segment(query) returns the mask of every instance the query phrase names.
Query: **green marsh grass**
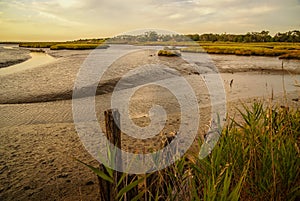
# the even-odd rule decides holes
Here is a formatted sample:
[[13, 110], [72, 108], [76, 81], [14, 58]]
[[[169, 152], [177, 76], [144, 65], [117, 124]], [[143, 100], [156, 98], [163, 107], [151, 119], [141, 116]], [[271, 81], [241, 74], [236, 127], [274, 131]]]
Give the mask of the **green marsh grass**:
[[218, 42], [213, 43], [211, 42], [200, 42], [198, 46], [191, 46], [181, 49], [182, 52], [189, 52], [202, 53], [206, 52], [209, 54], [230, 54], [244, 56], [273, 56], [278, 57], [278, 55], [280, 59], [300, 59], [300, 44], [298, 43], [242, 43], [238, 43], [230, 42], [226, 43]]
[[30, 48], [49, 48], [52, 50], [62, 50], [66, 49], [71, 50], [77, 50], [94, 49], [99, 48], [99, 49], [108, 47], [108, 45], [104, 44], [105, 40], [77, 40], [79, 41], [61, 42], [33, 42], [19, 43], [19, 47]]
[[180, 52], [176, 50], [159, 50], [158, 52], [158, 56], [174, 57], [176, 57], [181, 56]]
[[[140, 179], [128, 184], [118, 195], [118, 199], [123, 198], [122, 193], [124, 194], [135, 186], [139, 186], [139, 193], [134, 200], [234, 200], [299, 200], [300, 196], [300, 153], [299, 149], [300, 137], [300, 111], [287, 108], [289, 107], [266, 106], [259, 102], [255, 102], [251, 107], [244, 106], [243, 111], [239, 110], [242, 119], [238, 121], [231, 118], [223, 129], [222, 134], [217, 144], [209, 156], [203, 159], [193, 155], [188, 155], [166, 169], [150, 174], [136, 176]], [[103, 179], [110, 180], [101, 172], [90, 167], [97, 174]], [[142, 182], [151, 177], [154, 178], [149, 182]], [[204, 142], [199, 142], [200, 146]]]
[[49, 48], [54, 45], [61, 43], [63, 42], [27, 42], [25, 43], [19, 43], [19, 47], [30, 48]]
[[104, 49], [109, 47], [108, 45], [102, 44], [80, 44], [72, 43], [70, 44], [57, 44], [50, 47], [51, 50], [77, 50], [94, 49]]

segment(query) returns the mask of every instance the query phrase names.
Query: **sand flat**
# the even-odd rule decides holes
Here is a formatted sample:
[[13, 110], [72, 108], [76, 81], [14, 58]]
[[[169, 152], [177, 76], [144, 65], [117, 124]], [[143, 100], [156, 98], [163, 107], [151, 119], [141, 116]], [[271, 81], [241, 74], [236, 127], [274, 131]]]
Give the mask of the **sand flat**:
[[[0, 157], [0, 197], [4, 200], [99, 200], [97, 177], [85, 167], [75, 161], [74, 157], [94, 165], [98, 164], [85, 149], [77, 133], [73, 122], [72, 103], [70, 99], [64, 98], [64, 94], [69, 94], [73, 89], [74, 81], [81, 65], [90, 51], [54, 51], [48, 53], [58, 58], [50, 63], [20, 72], [0, 76]], [[177, 128], [180, 114], [176, 105], [176, 99], [172, 99], [172, 95], [160, 88], [154, 87], [146, 87], [135, 94], [132, 99], [130, 113], [137, 125], [144, 126], [149, 123], [148, 110], [154, 102], [162, 104], [170, 114], [167, 126], [163, 132], [169, 132]], [[264, 96], [269, 101], [271, 85], [265, 86], [265, 81], [262, 77], [260, 82], [256, 82], [255, 88], [261, 87], [266, 93], [255, 93], [255, 89], [251, 93], [243, 93], [253, 82], [254, 78], [247, 80], [243, 78], [241, 74], [225, 74], [223, 78], [228, 98], [228, 110], [232, 116], [236, 114], [235, 108], [241, 101], [249, 103], [255, 98]], [[210, 119], [209, 106], [209, 95], [200, 76], [192, 73], [189, 74], [188, 69], [183, 69], [182, 74], [195, 88], [202, 117], [199, 127], [199, 136], [204, 134]], [[115, 69], [121, 69], [116, 74], [114, 69], [108, 72], [107, 78], [119, 77], [128, 70], [121, 68], [125, 61], [129, 62], [128, 68], [134, 67], [135, 62], [151, 61], [156, 62], [160, 59], [156, 56], [149, 56], [149, 52], [137, 52], [135, 57], [129, 59], [123, 58], [119, 63], [115, 63]], [[103, 111], [110, 108], [111, 93], [109, 92], [96, 96], [97, 116], [103, 128]], [[294, 78], [298, 79], [297, 74], [288, 83], [287, 104], [299, 109], [299, 102], [292, 101], [292, 98], [300, 97], [299, 88], [290, 86]], [[123, 145], [126, 150], [134, 152], [136, 148], [144, 150], [151, 143], [136, 139], [133, 144], [124, 134], [124, 140]], [[280, 104], [284, 103], [283, 98], [283, 91], [273, 84], [275, 91], [274, 99]], [[144, 76], [140, 74], [136, 77], [131, 77], [128, 82]], [[229, 85], [230, 79], [235, 79], [231, 88]], [[62, 95], [62, 100], [57, 99], [57, 94]], [[270, 77], [278, 80], [281, 76]], [[38, 97], [40, 101], [31, 101]], [[172, 62], [164, 59], [164, 62]]]

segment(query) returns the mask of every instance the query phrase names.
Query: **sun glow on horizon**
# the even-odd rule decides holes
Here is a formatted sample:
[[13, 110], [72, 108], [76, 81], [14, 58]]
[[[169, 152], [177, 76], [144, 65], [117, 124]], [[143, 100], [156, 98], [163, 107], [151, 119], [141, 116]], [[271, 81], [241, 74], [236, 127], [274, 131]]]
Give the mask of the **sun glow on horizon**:
[[98, 38], [111, 37], [127, 31], [139, 29], [155, 28], [169, 30], [184, 34], [193, 33], [245, 33], [253, 31], [269, 30], [271, 34], [292, 30], [299, 29], [300, 25], [299, 23], [300, 19], [299, 13], [300, 9], [300, 2], [291, 0], [285, 1], [274, 0], [271, 5], [268, 0], [256, 1], [220, 0], [212, 2], [206, 2], [199, 0], [165, 0], [161, 1], [155, 0], [134, 0], [130, 3], [120, 0], [102, 0], [101, 2], [93, 0], [80, 1], [76, 0], [2, 0], [0, 3], [0, 41], [57, 41], [74, 40], [82, 38]]

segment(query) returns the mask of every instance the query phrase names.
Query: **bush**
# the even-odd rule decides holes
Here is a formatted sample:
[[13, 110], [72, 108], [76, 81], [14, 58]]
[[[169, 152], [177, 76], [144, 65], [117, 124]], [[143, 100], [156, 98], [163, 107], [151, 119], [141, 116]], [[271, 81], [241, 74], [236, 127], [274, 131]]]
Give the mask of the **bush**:
[[181, 53], [179, 51], [175, 50], [159, 50], [158, 55], [159, 56], [175, 57], [181, 56]]

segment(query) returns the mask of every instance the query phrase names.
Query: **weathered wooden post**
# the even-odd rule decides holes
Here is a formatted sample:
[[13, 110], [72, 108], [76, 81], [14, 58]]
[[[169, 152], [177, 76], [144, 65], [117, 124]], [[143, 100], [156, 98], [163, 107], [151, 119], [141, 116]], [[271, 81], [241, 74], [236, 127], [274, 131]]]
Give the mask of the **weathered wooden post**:
[[[118, 111], [113, 109], [104, 112], [105, 118], [106, 136], [111, 145], [108, 144], [108, 152], [110, 152], [110, 157], [109, 159], [111, 164], [113, 164], [117, 166], [121, 164], [121, 156], [112, 145], [116, 147], [121, 148], [121, 132], [118, 126], [120, 122], [120, 115]], [[99, 177], [98, 176], [100, 192], [100, 197], [101, 201], [112, 201], [116, 200], [117, 192], [117, 184], [119, 180], [121, 177], [121, 173], [117, 172], [118, 171], [113, 171], [113, 183], [111, 183]], [[99, 170], [103, 172], [108, 175], [106, 168], [103, 164], [100, 164]], [[119, 188], [122, 188], [123, 186], [124, 185], [120, 184]]]
[[[112, 145], [107, 145], [110, 153], [110, 157], [109, 159], [111, 164], [112, 164], [119, 169], [122, 169], [122, 157], [121, 152], [117, 152], [116, 147], [121, 149], [121, 131], [118, 125], [120, 125], [120, 115], [117, 109], [111, 109], [104, 112], [105, 117], [106, 137]], [[117, 185], [121, 178], [123, 173], [113, 170], [113, 184], [99, 177], [98, 176], [100, 192], [100, 197], [101, 201], [112, 201], [117, 200], [117, 195], [120, 190], [126, 185], [126, 181], [132, 182], [136, 179], [136, 175], [129, 175], [121, 182], [119, 186]], [[126, 194], [123, 198], [123, 200], [130, 200], [138, 194], [137, 187], [132, 189], [128, 192]], [[103, 164], [100, 164], [99, 170], [103, 172], [108, 175], [106, 168]]]

